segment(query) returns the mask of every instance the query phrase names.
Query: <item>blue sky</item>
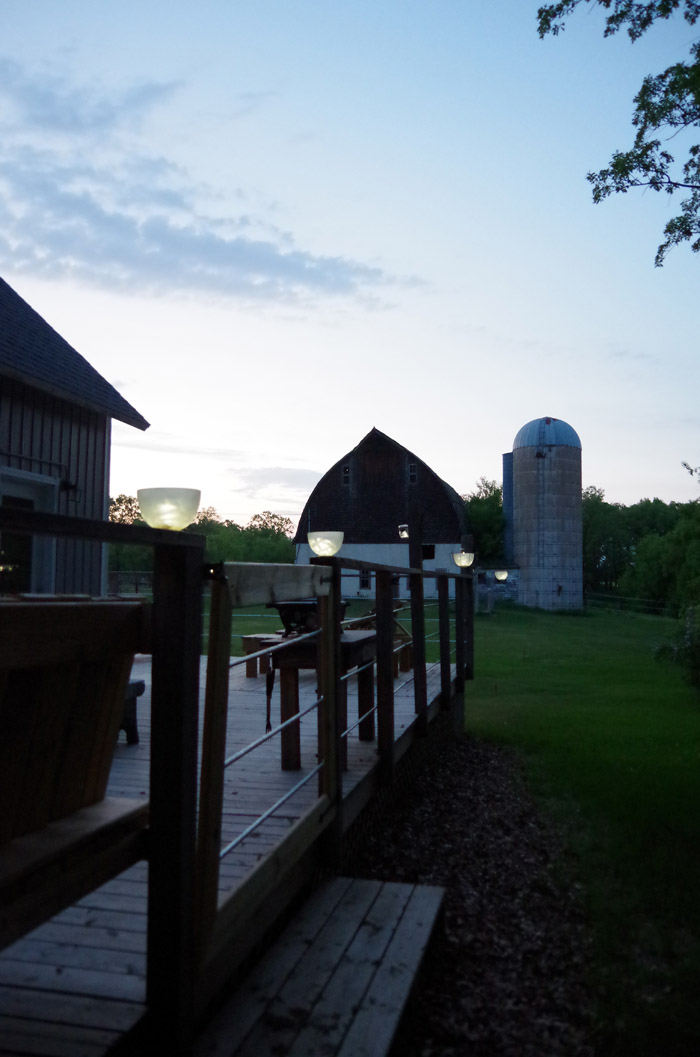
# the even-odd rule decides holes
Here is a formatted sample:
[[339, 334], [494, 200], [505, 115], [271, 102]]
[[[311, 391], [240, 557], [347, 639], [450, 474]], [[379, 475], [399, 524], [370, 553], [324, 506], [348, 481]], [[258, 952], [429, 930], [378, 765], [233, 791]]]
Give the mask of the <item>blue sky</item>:
[[241, 522], [264, 508], [296, 518], [318, 477], [375, 426], [412, 450], [461, 493], [471, 490], [480, 476], [501, 479], [501, 459], [522, 424], [543, 414], [564, 418], [582, 437], [584, 485], [602, 486], [609, 500], [630, 504], [645, 496], [681, 501], [697, 497], [697, 486], [680, 465], [700, 463], [697, 336], [699, 257], [681, 247], [657, 270], [653, 258], [674, 201], [641, 191], [593, 207], [585, 175], [631, 141], [632, 99], [643, 77], [685, 56], [694, 33], [682, 20], [663, 25], [632, 46], [624, 35], [603, 41], [602, 18], [587, 6], [558, 38], [539, 41], [531, 0], [250, 0], [167, 0], [1, 0], [0, 58], [0, 273], [153, 424], [145, 434], [115, 423], [111, 493], [173, 483], [202, 488], [204, 503]]

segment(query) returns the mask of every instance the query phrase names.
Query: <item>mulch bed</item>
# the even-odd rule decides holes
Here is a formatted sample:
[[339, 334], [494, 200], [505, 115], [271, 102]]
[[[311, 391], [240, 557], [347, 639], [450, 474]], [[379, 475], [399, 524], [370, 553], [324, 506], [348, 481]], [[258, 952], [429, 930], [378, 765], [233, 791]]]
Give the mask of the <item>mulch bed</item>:
[[380, 827], [375, 829], [354, 861], [355, 871], [360, 876], [445, 886], [446, 892], [444, 931], [438, 930], [393, 1048], [391, 1057], [450, 1057], [457, 1054], [478, 1057], [589, 1057], [593, 1054], [591, 1001], [584, 982], [591, 947], [577, 887], [555, 826], [538, 812], [524, 784], [517, 756], [509, 750], [465, 737], [440, 749], [437, 758], [422, 772], [410, 793], [389, 809]]

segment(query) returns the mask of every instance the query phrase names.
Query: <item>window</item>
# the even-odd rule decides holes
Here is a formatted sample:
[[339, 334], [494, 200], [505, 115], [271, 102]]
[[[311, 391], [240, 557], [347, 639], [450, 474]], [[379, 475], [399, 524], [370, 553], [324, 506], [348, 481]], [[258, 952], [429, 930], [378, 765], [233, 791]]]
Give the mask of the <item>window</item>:
[[350, 480], [350, 466], [345, 464], [342, 468], [342, 482], [344, 486], [349, 486]]
[[423, 560], [435, 560], [435, 545], [425, 544], [422, 547], [422, 554]]
[[[0, 591], [9, 593], [24, 592], [38, 592], [51, 593], [54, 589], [55, 543], [53, 539], [3, 531], [0, 541]], [[58, 480], [41, 475], [0, 467], [0, 504], [7, 507], [55, 512], [57, 503]]]
[[371, 570], [361, 570], [359, 574], [359, 586], [360, 590], [371, 590]]
[[408, 467], [409, 484], [415, 484], [417, 481], [417, 464], [411, 462]]

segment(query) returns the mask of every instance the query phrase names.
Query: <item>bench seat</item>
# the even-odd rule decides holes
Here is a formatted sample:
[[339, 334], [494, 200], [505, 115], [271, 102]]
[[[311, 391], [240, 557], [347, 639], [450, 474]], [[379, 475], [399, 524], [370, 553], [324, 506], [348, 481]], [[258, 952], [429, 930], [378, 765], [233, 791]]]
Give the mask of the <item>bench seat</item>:
[[235, 996], [208, 1027], [197, 1044], [196, 1057], [257, 1057], [261, 1054], [285, 1053], [286, 1057], [380, 1057], [388, 1053], [429, 940], [442, 911], [443, 888], [338, 877], [326, 883], [310, 899], [237, 990]]

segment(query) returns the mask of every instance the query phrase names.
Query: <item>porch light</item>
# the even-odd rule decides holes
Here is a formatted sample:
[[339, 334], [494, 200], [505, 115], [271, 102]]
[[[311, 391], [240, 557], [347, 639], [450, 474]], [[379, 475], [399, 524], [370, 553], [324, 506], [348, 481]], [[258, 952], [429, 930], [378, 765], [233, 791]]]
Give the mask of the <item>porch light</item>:
[[496, 581], [501, 582], [505, 582], [508, 577], [508, 570], [495, 570], [494, 575]]
[[340, 531], [314, 531], [307, 534], [308, 543], [311, 549], [317, 556], [324, 557], [330, 557], [334, 555], [338, 552], [342, 545], [344, 537], [344, 532]]
[[180, 531], [193, 521], [197, 513], [201, 497], [201, 491], [192, 488], [144, 488], [137, 491], [137, 499], [142, 516], [149, 526], [153, 528]]
[[460, 551], [452, 553], [452, 559], [457, 566], [461, 568], [468, 568], [473, 564], [475, 556], [473, 552]]
[[398, 526], [398, 534], [401, 539], [409, 539], [409, 526], [406, 524], [402, 524]]

